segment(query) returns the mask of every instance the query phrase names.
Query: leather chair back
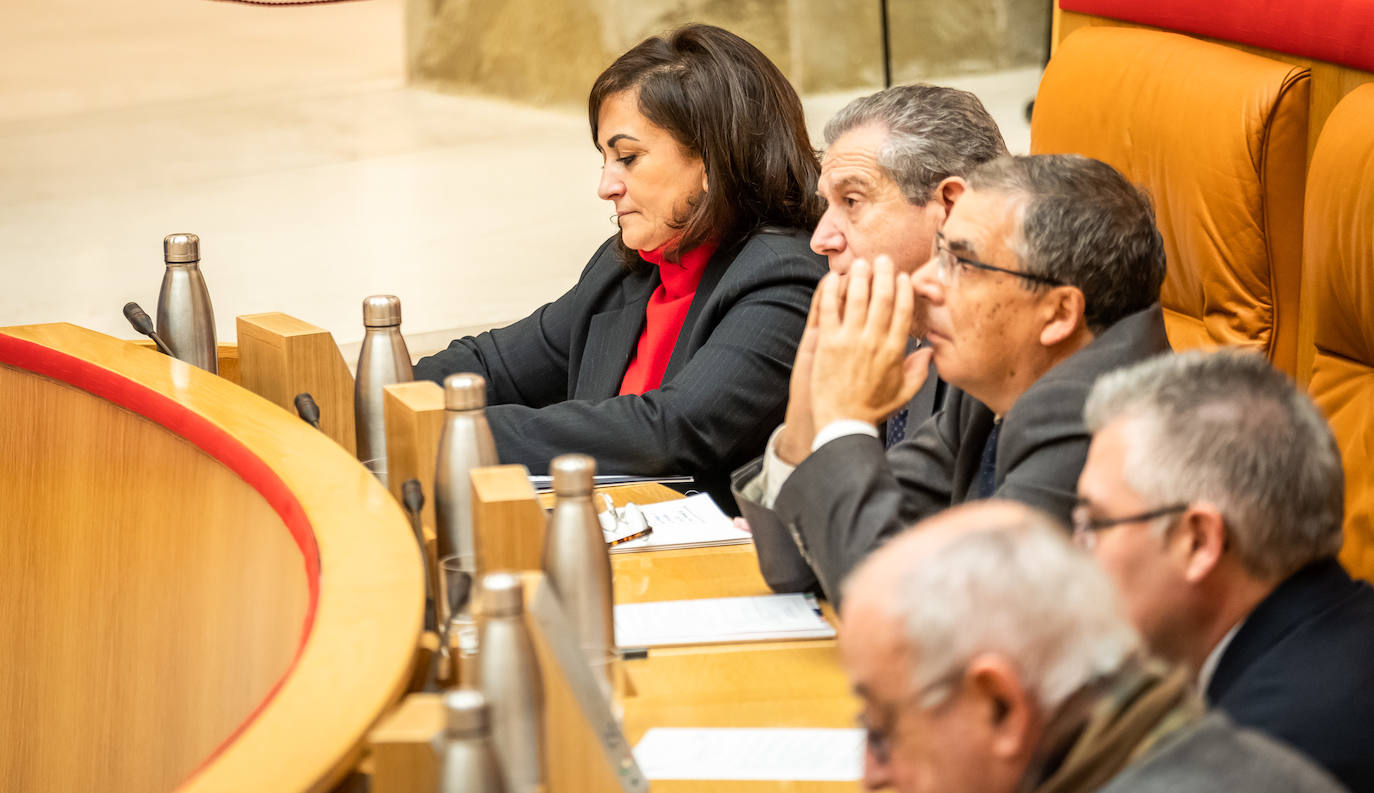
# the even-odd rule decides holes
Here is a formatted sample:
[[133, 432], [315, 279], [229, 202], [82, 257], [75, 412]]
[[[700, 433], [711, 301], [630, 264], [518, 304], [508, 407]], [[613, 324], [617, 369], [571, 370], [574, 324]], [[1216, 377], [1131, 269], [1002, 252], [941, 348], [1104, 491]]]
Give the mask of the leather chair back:
[[1102, 27], [1078, 30], [1061, 42], [1044, 74], [1034, 108], [1031, 149], [1035, 153], [1081, 153], [1111, 164], [1152, 195], [1168, 258], [1168, 272], [1162, 293], [1168, 335], [1174, 349], [1236, 344], [1262, 350], [1277, 367], [1293, 374], [1296, 362], [1309, 71], [1302, 68], [1180, 35], [1156, 31]]
[[1374, 83], [1356, 89], [1339, 103], [1321, 130], [1311, 163], [1306, 193], [1304, 252], [1304, 286], [1312, 337], [1312, 365], [1308, 390], [1329, 420], [1341, 449], [1346, 473], [1346, 529], [1341, 561], [1353, 575], [1374, 581]]

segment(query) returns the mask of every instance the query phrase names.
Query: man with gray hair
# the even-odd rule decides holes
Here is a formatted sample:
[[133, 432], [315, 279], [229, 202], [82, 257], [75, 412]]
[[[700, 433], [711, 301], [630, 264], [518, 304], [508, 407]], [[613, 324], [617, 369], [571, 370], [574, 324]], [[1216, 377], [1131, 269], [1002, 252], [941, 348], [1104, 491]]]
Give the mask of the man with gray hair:
[[[811, 238], [812, 251], [827, 256], [830, 272], [845, 278], [856, 261], [873, 261], [879, 254], [889, 257], [896, 271], [912, 273], [928, 260], [936, 234], [950, 212], [957, 190], [944, 184], [949, 177], [964, 176], [975, 167], [1008, 154], [997, 124], [974, 94], [953, 88], [923, 84], [899, 85], [851, 101], [826, 123], [824, 134], [826, 145], [817, 191], [827, 206]], [[902, 441], [942, 404], [948, 389], [930, 364], [922, 388], [879, 419], [876, 429], [886, 449]], [[782, 443], [782, 457], [770, 453], [734, 475], [737, 482], [746, 483], [766, 468], [763, 479], [777, 483], [766, 499], [770, 504], [787, 473], [782, 459], [805, 457], [808, 414], [800, 409], [807, 401], [795, 398], [786, 422], [797, 431], [774, 433], [772, 444]], [[924, 312], [916, 312], [911, 320], [909, 346], [924, 334]], [[809, 383], [794, 372], [789, 389], [798, 396], [809, 390]]]
[[[998, 126], [975, 95], [958, 89], [922, 84], [896, 86], [851, 101], [825, 125], [826, 146], [817, 191], [827, 206], [811, 238], [812, 250], [827, 257], [830, 271], [844, 277], [857, 260], [873, 261], [880, 253], [889, 256], [898, 271], [913, 272], [928, 259], [933, 241], [953, 202], [954, 192], [939, 189], [947, 177], [967, 175], [974, 167], [1008, 154]], [[932, 371], [926, 385], [911, 399], [888, 416], [882, 433], [886, 446], [892, 446], [934, 412], [945, 394], [944, 385]], [[910, 335], [916, 339], [924, 333], [922, 314], [915, 315]]]
[[993, 501], [953, 508], [900, 535], [866, 560], [846, 583], [840, 640], [842, 662], [865, 706], [860, 719], [868, 733], [863, 783], [870, 789], [891, 788], [901, 793], [1088, 793], [1255, 791], [1338, 791], [1337, 783], [1299, 754], [1255, 732], [1238, 729], [1222, 714], [1204, 716], [1183, 672], [1169, 675], [1139, 659], [1139, 638], [1123, 615], [1109, 580], [1071, 544], [1053, 520], [1021, 504]]
[[1081, 502], [1073, 517], [1075, 536], [1090, 549], [1123, 594], [1129, 614], [1156, 655], [1190, 667], [1208, 701], [1241, 724], [1264, 731], [1301, 749], [1358, 793], [1374, 793], [1374, 588], [1351, 580], [1334, 557], [1342, 545], [1344, 478], [1339, 451], [1328, 425], [1308, 397], [1258, 355], [1233, 351], [1161, 357], [1106, 376], [1093, 388], [1084, 415], [1094, 437], [1078, 488]]
[[[844, 284], [832, 273], [822, 279], [796, 356], [785, 422], [770, 441], [762, 462], [735, 473], [737, 499], [751, 527], [763, 577], [776, 590], [797, 590], [819, 585], [833, 599], [846, 572], [899, 528], [957, 503], [994, 496], [1028, 503], [1066, 521], [1075, 501], [1074, 487], [1090, 441], [1080, 413], [1089, 388], [1101, 373], [1167, 349], [1158, 301], [1166, 261], [1149, 199], [1107, 164], [1072, 154], [1003, 158], [975, 167], [966, 178], [949, 177], [936, 189], [952, 206], [923, 266], [908, 274], [886, 257], [854, 263]], [[931, 360], [952, 389], [939, 412], [885, 453], [874, 426], [922, 387]], [[907, 354], [906, 337], [920, 311], [928, 348]]]
[[882, 253], [890, 257], [899, 271], [912, 272], [928, 259], [933, 239], [952, 205], [952, 197], [938, 189], [947, 177], [965, 175], [976, 166], [1008, 154], [997, 125], [974, 94], [952, 88], [916, 84], [897, 86], [851, 101], [828, 122], [824, 131], [826, 146], [817, 190], [828, 206], [810, 240], [813, 251], [828, 257], [831, 271], [844, 276], [857, 258], [871, 261]]

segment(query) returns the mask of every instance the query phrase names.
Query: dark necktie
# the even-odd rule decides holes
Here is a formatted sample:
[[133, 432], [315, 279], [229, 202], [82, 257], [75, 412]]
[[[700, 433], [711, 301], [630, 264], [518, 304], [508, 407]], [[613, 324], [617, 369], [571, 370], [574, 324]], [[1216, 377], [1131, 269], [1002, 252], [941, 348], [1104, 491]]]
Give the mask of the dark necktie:
[[985, 442], [973, 490], [973, 498], [978, 499], [990, 498], [994, 494], [996, 486], [996, 455], [998, 438], [1000, 433], [1001, 421], [997, 420], [994, 424]]
[[886, 439], [885, 448], [890, 448], [903, 440], [905, 436], [909, 409], [904, 407], [889, 417], [886, 423]]

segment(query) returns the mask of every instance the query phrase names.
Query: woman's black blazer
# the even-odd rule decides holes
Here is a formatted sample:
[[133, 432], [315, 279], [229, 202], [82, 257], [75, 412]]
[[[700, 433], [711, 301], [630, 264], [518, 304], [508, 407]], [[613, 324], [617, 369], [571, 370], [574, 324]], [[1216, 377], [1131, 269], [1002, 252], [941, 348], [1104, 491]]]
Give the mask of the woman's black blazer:
[[826, 270], [826, 261], [809, 250], [807, 232], [797, 231], [760, 232], [714, 254], [697, 289], [659, 389], [632, 396], [616, 395], [643, 330], [647, 301], [660, 282], [658, 268], [648, 265], [632, 273], [618, 260], [614, 236], [600, 247], [569, 292], [510, 326], [453, 341], [446, 350], [422, 359], [415, 367], [416, 378], [437, 381], [456, 371], [483, 374], [488, 384], [488, 415], [501, 463], [523, 463], [534, 473], [545, 473], [552, 457], [569, 452], [589, 453], [598, 461], [598, 472], [645, 475], [690, 474], [724, 506], [730, 506], [728, 472], [761, 453], [770, 432], [784, 419], [790, 371], [815, 286]]

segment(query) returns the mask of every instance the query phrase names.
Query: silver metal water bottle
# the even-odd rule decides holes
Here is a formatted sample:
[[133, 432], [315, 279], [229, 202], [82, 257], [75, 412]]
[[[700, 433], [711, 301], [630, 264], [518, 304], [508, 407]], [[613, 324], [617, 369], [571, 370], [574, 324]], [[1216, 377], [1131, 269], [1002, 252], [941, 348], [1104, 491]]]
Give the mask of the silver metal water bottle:
[[555, 496], [554, 508], [548, 520], [543, 556], [543, 568], [569, 619], [577, 629], [579, 642], [606, 695], [611, 694], [612, 656], [615, 650], [611, 572], [607, 545], [591, 499], [596, 465], [590, 456], [569, 453], [555, 458], [550, 465]]
[[484, 695], [476, 689], [457, 689], [444, 694], [443, 701], [446, 722], [444, 732], [436, 736], [433, 747], [438, 758], [438, 780], [437, 793], [506, 793], [506, 788], [490, 738], [490, 708]]
[[399, 298], [392, 295], [374, 295], [363, 300], [363, 319], [365, 332], [356, 372], [354, 402], [357, 458], [386, 485], [387, 481], [387, 465], [383, 386], [414, 380], [412, 362], [400, 331], [401, 309]]
[[533, 793], [544, 783], [544, 698], [539, 666], [531, 637], [524, 621], [523, 582], [517, 574], [495, 573], [483, 576], [480, 595], [478, 682], [491, 707], [493, 743], [508, 790], [512, 793]]
[[166, 267], [159, 294], [156, 313], [156, 330], [176, 358], [216, 374], [218, 370], [216, 330], [212, 307], [203, 275], [199, 267], [199, 236], [187, 233], [167, 235], [164, 239], [164, 258]]
[[484, 412], [486, 404], [486, 382], [480, 375], [467, 373], [450, 374], [444, 381], [445, 415], [436, 459], [435, 508], [437, 553], [440, 560], [456, 556], [469, 572], [475, 573], [475, 542], [472, 515], [470, 472], [474, 468], [497, 465], [499, 461], [492, 433]]

